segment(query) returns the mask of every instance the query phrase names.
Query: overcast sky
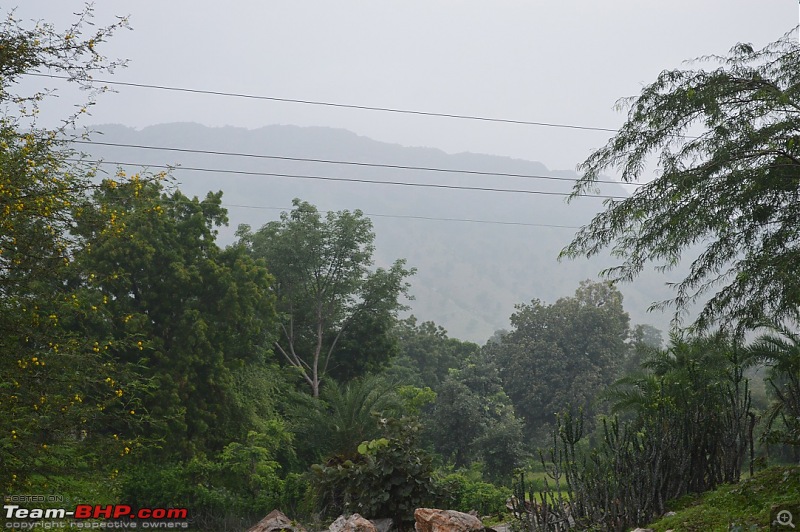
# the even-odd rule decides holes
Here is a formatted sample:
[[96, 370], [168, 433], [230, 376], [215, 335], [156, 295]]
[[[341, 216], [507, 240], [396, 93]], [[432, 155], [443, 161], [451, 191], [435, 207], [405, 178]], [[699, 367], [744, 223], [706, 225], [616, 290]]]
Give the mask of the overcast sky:
[[[796, 0], [690, 0], [652, 1], [634, 0], [468, 1], [398, 0], [278, 1], [138, 0], [134, 2], [104, 1], [96, 5], [96, 24], [112, 23], [115, 15], [129, 15], [133, 31], [123, 31], [101, 49], [105, 55], [130, 59], [129, 67], [116, 73], [114, 80], [297, 99], [577, 125], [617, 128], [625, 116], [613, 107], [618, 98], [636, 94], [662, 70], [680, 66], [684, 60], [706, 54], [724, 53], [739, 41], [761, 46], [778, 38], [798, 24], [798, 8]], [[425, 117], [122, 87], [117, 94], [103, 95], [88, 123], [118, 123], [138, 127], [174, 121], [191, 121], [213, 126], [229, 125], [256, 128], [270, 123], [342, 127], [374, 139], [407, 145], [436, 147], [449, 152], [471, 151], [537, 160], [554, 169], [571, 169], [608, 138], [608, 133]], [[83, 4], [72, 0], [20, 0], [17, 18], [48, 20], [63, 29]]]

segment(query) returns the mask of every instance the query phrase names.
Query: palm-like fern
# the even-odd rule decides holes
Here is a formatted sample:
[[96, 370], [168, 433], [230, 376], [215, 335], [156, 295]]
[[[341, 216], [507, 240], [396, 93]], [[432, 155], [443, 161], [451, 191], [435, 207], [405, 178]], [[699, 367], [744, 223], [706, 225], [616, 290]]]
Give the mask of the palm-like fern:
[[297, 436], [314, 442], [314, 447], [319, 459], [331, 455], [351, 456], [355, 454], [360, 442], [380, 437], [380, 428], [377, 416], [392, 416], [400, 414], [400, 400], [393, 386], [380, 377], [368, 375], [341, 385], [332, 379], [327, 380], [321, 391], [318, 399], [309, 398], [295, 416], [302, 419], [302, 425], [296, 428]]
[[[771, 442], [800, 445], [800, 334], [785, 323], [769, 325], [772, 332], [762, 335], [749, 346], [748, 351], [753, 363], [764, 363], [769, 369], [767, 381], [774, 393], [775, 399], [765, 413], [767, 428], [764, 439]], [[784, 428], [777, 427], [779, 419]]]

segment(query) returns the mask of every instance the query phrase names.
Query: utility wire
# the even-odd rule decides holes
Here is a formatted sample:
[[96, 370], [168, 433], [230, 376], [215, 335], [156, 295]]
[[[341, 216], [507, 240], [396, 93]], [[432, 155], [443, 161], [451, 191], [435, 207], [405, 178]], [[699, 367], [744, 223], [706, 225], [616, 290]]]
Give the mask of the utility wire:
[[[547, 224], [490, 220], [462, 218], [451, 218], [433, 217], [413, 215], [399, 215], [372, 213], [364, 213], [365, 216], [376, 217], [438, 221], [463, 222], [485, 224], [520, 226], [531, 227], [556, 228], [577, 230], [581, 227], [555, 224]], [[274, 207], [220, 203], [221, 206], [229, 208], [240, 208], [253, 209], [290, 211], [291, 207]], [[320, 213], [325, 214], [332, 211], [320, 210]]]
[[[457, 173], [473, 175], [507, 177], [575, 182], [578, 178], [573, 178], [557, 176], [545, 176], [541, 175], [454, 169], [434, 167], [426, 167], [336, 160], [268, 155], [182, 148], [119, 143], [99, 141], [85, 141], [75, 140], [70, 143], [79, 144], [141, 149], [187, 153], [264, 159], [293, 161], [381, 168], [450, 173]], [[624, 185], [643, 186], [639, 183], [627, 183], [610, 180], [597, 180], [593, 183]]]
[[[261, 100], [322, 106], [394, 113], [478, 121], [547, 127], [589, 131], [609, 132], [616, 133], [617, 129], [567, 124], [520, 120], [457, 114], [434, 112], [395, 108], [360, 105], [267, 96], [241, 93], [217, 91], [160, 85], [96, 79], [92, 79], [88, 82], [95, 83], [180, 92]], [[45, 77], [56, 79], [69, 80], [69, 76], [39, 73], [26, 73], [30, 76]]]
[[[171, 170], [180, 170], [213, 173], [255, 176], [282, 177], [286, 178], [344, 182], [430, 188], [461, 190], [526, 194], [545, 195], [569, 197], [574, 195], [566, 192], [547, 191], [485, 187], [476, 187], [427, 183], [419, 183], [395, 181], [383, 181], [377, 180], [304, 175], [236, 170], [164, 165], [142, 164], [128, 162], [96, 160], [65, 159], [69, 162], [79, 162], [123, 166], [136, 166], [148, 168], [157, 168]], [[601, 195], [578, 193], [573, 196], [621, 200], [628, 199], [623, 196]]]

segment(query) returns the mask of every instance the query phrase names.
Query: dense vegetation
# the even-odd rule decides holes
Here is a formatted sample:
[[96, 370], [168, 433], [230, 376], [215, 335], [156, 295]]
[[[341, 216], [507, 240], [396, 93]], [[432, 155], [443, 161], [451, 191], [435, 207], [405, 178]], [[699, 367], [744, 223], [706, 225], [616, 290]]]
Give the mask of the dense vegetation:
[[[769, 460], [796, 459], [800, 441], [800, 339], [795, 331], [799, 302], [793, 273], [796, 181], [794, 121], [796, 45], [783, 42], [760, 54], [742, 46], [715, 76], [666, 74], [637, 101], [628, 124], [611, 144], [588, 161], [582, 191], [603, 167], [620, 163], [635, 178], [644, 152], [673, 141], [699, 113], [714, 130], [685, 144], [676, 155], [664, 147], [665, 175], [598, 217], [567, 250], [567, 254], [593, 253], [619, 235], [628, 253], [620, 277], [636, 275], [646, 257], [675, 261], [699, 223], [716, 238], [679, 288], [679, 306], [692, 288], [706, 289], [723, 261], [733, 261], [734, 280], [710, 301], [693, 330], [672, 332], [666, 346], [652, 326], [632, 325], [613, 282], [582, 282], [572, 297], [520, 304], [511, 317], [511, 330], [499, 332], [483, 346], [454, 339], [436, 324], [398, 316], [413, 271], [400, 259], [388, 268], [374, 268], [372, 223], [359, 211], [320, 214], [313, 205], [297, 200], [292, 211], [256, 230], [240, 226], [236, 244], [222, 249], [216, 232], [227, 220], [219, 192], [189, 199], [166, 176], [146, 173], [103, 175], [73, 152], [69, 135], [80, 111], [55, 130], [38, 126], [37, 110], [48, 94], [15, 94], [18, 76], [45, 66], [91, 88], [91, 73], [115, 67], [95, 50], [119, 26], [85, 32], [88, 13], [63, 34], [44, 24], [29, 31], [9, 17], [0, 32], [0, 210], [0, 485], [6, 493], [57, 493], [87, 504], [119, 502], [136, 506], [188, 507], [197, 529], [243, 529], [276, 507], [310, 523], [354, 511], [407, 524], [417, 506], [435, 506], [500, 515], [510, 498], [521, 524], [533, 530], [590, 529], [620, 530], [658, 518], [677, 499], [735, 482]], [[767, 401], [754, 405], [749, 375], [767, 365]], [[757, 124], [737, 129], [725, 125], [735, 110]], [[772, 331], [747, 344], [739, 332], [769, 325]], [[754, 271], [775, 259], [768, 275], [754, 280]], [[722, 189], [742, 193], [709, 204]], [[699, 153], [708, 156], [696, 168], [685, 167]], [[761, 296], [782, 292], [767, 305]], [[730, 322], [713, 320], [729, 310]]]

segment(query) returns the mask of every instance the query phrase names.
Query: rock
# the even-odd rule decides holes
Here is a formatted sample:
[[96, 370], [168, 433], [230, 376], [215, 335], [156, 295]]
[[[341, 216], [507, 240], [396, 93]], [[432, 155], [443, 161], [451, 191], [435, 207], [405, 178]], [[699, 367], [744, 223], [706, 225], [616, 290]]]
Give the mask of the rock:
[[652, 529], [637, 528], [631, 531], [632, 532], [654, 532], [654, 530]]
[[378, 532], [390, 532], [394, 527], [394, 521], [390, 518], [384, 518], [380, 519], [375, 519], [371, 520], [372, 524], [374, 525]]
[[255, 525], [246, 532], [274, 532], [286, 530], [293, 532], [306, 532], [304, 527], [294, 523], [284, 514], [280, 511], [275, 509]]
[[477, 517], [461, 512], [450, 510], [444, 510], [424, 508], [417, 508], [414, 513], [415, 521], [415, 530], [418, 532], [459, 532], [478, 531], [484, 528], [482, 523]]
[[669, 511], [665, 513], [663, 517], [669, 517], [677, 515], [676, 512], [672, 511]]
[[329, 526], [329, 532], [377, 532], [375, 525], [371, 522], [356, 512], [349, 517], [340, 516]]

